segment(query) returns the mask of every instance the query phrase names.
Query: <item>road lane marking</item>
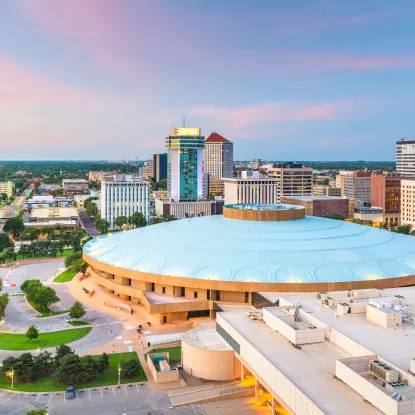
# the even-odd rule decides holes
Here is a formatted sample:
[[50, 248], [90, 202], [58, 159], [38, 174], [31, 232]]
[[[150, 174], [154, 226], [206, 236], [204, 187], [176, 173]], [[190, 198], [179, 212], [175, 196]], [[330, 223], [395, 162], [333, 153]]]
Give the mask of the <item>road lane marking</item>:
[[112, 387], [113, 391], [114, 397], [115, 395], [115, 389], [113, 388]]
[[79, 393], [77, 392], [75, 392], [76, 396], [77, 401], [78, 399]]
[[103, 399], [103, 390], [101, 388], [101, 396]]
[[90, 389], [89, 391], [88, 389], [89, 399], [91, 398], [90, 391]]
[[136, 387], [138, 395], [139, 395], [140, 392], [137, 384], [136, 383]]
[[38, 400], [41, 395], [39, 393], [35, 400], [36, 402]]
[[48, 403], [49, 404], [53, 396], [51, 393], [50, 396]]
[[127, 394], [128, 396], [128, 393], [125, 385], [124, 387], [126, 396]]
[[3, 403], [3, 404], [7, 403], [11, 398], [12, 400], [13, 395], [12, 395], [4, 402]]

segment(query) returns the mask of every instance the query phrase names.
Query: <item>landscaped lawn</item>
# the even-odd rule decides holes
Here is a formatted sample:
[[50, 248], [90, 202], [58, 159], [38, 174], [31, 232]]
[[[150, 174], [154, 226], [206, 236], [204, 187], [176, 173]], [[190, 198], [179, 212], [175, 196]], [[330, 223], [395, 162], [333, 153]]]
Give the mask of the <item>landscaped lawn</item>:
[[66, 344], [77, 340], [88, 334], [93, 329], [89, 327], [82, 327], [84, 328], [71, 329], [53, 332], [39, 333], [39, 337], [35, 340], [29, 341], [24, 334], [4, 333], [0, 333], [0, 350], [34, 350], [41, 348], [55, 347], [61, 344]]
[[153, 349], [144, 355], [147, 362], [147, 354], [152, 353], [156, 353], [169, 352], [170, 364], [173, 365], [178, 363], [181, 362], [181, 351], [182, 349], [180, 345], [176, 347]]
[[59, 315], [67, 313], [70, 310], [58, 311], [53, 311], [49, 309], [44, 310], [44, 308], [35, 303], [28, 300], [27, 297], [26, 298], [29, 303], [34, 309], [40, 313], [40, 315], [36, 317], [39, 318], [41, 318]]
[[[98, 376], [94, 381], [84, 384], [73, 385], [77, 388], [86, 388], [116, 385], [118, 382], [118, 366], [122, 361], [129, 360], [133, 358], [139, 360], [137, 355], [134, 351], [129, 353], [121, 353], [109, 355], [109, 361], [110, 365], [106, 371]], [[46, 392], [61, 391], [66, 390], [66, 385], [57, 384], [54, 380], [53, 375], [49, 375], [41, 378], [32, 383], [21, 383], [15, 382], [13, 390], [17, 391], [32, 392]], [[126, 379], [121, 378], [121, 383], [146, 382], [147, 378], [140, 364], [140, 372], [134, 377]], [[0, 388], [10, 389], [11, 384], [10, 379], [4, 376], [0, 376]]]
[[67, 282], [72, 280], [73, 278], [77, 273], [78, 272], [71, 270], [73, 269], [68, 269], [66, 270], [54, 278], [53, 282], [62, 283]]
[[69, 324], [73, 326], [81, 326], [90, 325], [91, 323], [83, 321], [72, 320], [67, 322], [69, 323]]

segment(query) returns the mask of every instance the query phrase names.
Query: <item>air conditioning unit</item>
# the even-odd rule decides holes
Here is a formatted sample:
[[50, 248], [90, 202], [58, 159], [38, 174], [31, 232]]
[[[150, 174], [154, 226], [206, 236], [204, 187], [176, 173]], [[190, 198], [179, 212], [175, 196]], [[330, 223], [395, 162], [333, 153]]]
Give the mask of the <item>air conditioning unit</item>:
[[318, 292], [317, 295], [317, 300], [321, 302], [325, 302], [324, 301], [327, 297], [328, 296], [327, 292]]
[[370, 370], [382, 379], [386, 381], [388, 383], [399, 382], [399, 374], [397, 370], [391, 368], [384, 363], [377, 360], [374, 360], [370, 361]]

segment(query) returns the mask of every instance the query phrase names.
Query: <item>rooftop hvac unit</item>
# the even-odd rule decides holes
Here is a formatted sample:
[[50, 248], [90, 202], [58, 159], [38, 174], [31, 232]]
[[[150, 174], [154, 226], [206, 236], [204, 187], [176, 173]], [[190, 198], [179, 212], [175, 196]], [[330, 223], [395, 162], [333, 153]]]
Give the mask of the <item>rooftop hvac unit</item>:
[[346, 300], [350, 302], [353, 302], [353, 299], [349, 298], [350, 299], [340, 298], [327, 297], [325, 300], [324, 304], [329, 307], [332, 308], [337, 307], [337, 305], [345, 302]]
[[382, 379], [386, 381], [388, 383], [399, 382], [399, 375], [398, 371], [389, 367], [384, 363], [377, 360], [374, 360], [370, 361], [370, 370]]
[[317, 295], [317, 299], [322, 302], [324, 302], [325, 298], [327, 298], [327, 294], [328, 296], [327, 292], [318, 292]]

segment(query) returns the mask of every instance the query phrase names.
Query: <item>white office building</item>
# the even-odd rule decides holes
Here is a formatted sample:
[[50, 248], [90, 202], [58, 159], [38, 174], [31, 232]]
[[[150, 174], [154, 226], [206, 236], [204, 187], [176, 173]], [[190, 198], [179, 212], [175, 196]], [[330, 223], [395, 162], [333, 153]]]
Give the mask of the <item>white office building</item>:
[[131, 175], [115, 175], [110, 178], [106, 178], [101, 183], [101, 217], [110, 223], [110, 230], [115, 228], [114, 222], [117, 217], [123, 216], [130, 217], [133, 213], [138, 212], [142, 213], [148, 222], [150, 219], [150, 189], [149, 184], [140, 178], [136, 178]]
[[401, 140], [396, 143], [396, 171], [404, 177], [415, 178], [415, 140]]
[[230, 204], [241, 204], [246, 203], [250, 204], [255, 203], [261, 203], [272, 204], [279, 203], [279, 180], [274, 178], [261, 178], [257, 177], [251, 178], [244, 178], [230, 178], [224, 179], [225, 189], [225, 205]]
[[415, 180], [405, 179], [401, 181], [401, 225], [410, 225], [415, 226]]

